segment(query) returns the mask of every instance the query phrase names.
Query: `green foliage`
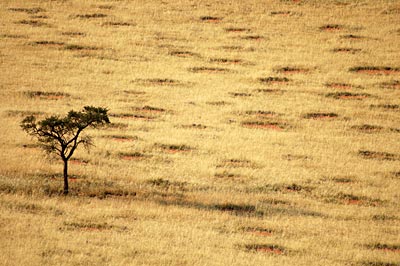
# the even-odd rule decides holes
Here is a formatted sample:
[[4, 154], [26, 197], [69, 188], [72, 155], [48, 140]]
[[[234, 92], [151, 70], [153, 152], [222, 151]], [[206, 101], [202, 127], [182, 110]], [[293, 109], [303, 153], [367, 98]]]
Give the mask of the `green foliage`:
[[53, 116], [48, 117], [40, 121], [36, 121], [36, 117], [33, 115], [27, 116], [21, 123], [21, 128], [30, 135], [37, 138], [42, 148], [49, 153], [55, 153], [62, 158], [64, 165], [64, 194], [68, 194], [68, 161], [72, 156], [78, 146], [82, 144], [88, 149], [92, 144], [92, 140], [90, 136], [79, 136], [87, 127], [95, 128], [110, 123], [107, 113], [107, 109], [99, 107], [85, 106], [82, 111], [77, 112], [72, 110], [65, 117]]
[[41, 145], [47, 152], [52, 153], [54, 152], [58, 154], [64, 159], [70, 159], [78, 145], [83, 144], [88, 148], [92, 143], [90, 136], [80, 137], [81, 132], [88, 127], [92, 127], [95, 128], [110, 123], [107, 113], [107, 109], [99, 107], [86, 106], [82, 111], [78, 112], [71, 110], [65, 117], [53, 116], [48, 117], [40, 121], [36, 121], [36, 117], [33, 115], [28, 116], [22, 121], [21, 128], [30, 135], [36, 137]]

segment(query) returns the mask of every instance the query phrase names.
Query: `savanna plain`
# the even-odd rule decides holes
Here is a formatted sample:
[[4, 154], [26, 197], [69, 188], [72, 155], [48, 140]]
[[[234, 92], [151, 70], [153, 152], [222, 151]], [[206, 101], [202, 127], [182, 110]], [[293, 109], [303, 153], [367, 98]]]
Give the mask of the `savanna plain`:
[[[246, 1], [134, 0], [1, 0], [0, 8], [0, 265], [303, 265], [400, 266], [400, 3], [394, 0], [250, 0]], [[79, 110], [88, 105], [108, 108], [111, 123], [105, 127], [84, 132], [93, 137], [95, 146], [88, 151], [80, 147], [70, 162], [70, 194], [62, 195], [62, 163], [59, 158], [46, 155], [32, 138], [21, 130], [20, 123], [28, 114], [43, 118], [53, 115], [64, 115], [71, 110]]]

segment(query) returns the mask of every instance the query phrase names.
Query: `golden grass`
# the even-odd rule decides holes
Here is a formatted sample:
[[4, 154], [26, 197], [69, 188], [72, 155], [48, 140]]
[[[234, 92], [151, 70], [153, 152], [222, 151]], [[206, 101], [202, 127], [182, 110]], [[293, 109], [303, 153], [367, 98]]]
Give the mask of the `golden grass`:
[[[0, 265], [349, 265], [399, 265], [400, 225], [399, 203], [400, 169], [400, 92], [399, 88], [400, 10], [397, 1], [291, 0], [211, 1], [59, 1], [2, 1], [0, 12], [0, 131], [2, 135], [0, 142]], [[24, 116], [33, 114], [42, 117], [80, 109], [85, 105], [108, 107], [112, 125], [100, 130], [86, 132], [93, 135], [95, 146], [89, 153], [82, 149], [78, 150], [70, 167], [70, 196], [62, 196], [61, 162], [56, 158], [48, 158], [18, 126]]]

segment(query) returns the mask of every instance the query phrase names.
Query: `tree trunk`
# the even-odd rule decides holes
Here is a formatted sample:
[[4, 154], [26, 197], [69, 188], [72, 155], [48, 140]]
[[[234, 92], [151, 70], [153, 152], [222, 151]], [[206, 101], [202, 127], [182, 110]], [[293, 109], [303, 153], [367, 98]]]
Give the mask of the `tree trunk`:
[[64, 192], [63, 190], [64, 195], [67, 195], [69, 191], [68, 180], [68, 160], [65, 159], [64, 161], [63, 159], [64, 165], [63, 175], [64, 179]]

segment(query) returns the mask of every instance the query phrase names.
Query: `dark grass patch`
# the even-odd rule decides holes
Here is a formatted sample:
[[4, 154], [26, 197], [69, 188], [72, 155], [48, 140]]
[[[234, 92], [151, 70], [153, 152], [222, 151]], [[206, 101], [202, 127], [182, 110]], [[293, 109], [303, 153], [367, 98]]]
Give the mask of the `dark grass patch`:
[[333, 82], [331, 83], [326, 83], [325, 86], [329, 87], [329, 88], [345, 90], [346, 89], [353, 89], [355, 88], [360, 89], [363, 87], [352, 85], [354, 84], [344, 83], [337, 82]]
[[206, 126], [201, 124], [197, 124], [193, 123], [194, 124], [184, 125], [180, 126], [183, 128], [194, 129], [205, 129], [208, 127]]
[[400, 264], [399, 263], [395, 263], [379, 261], [363, 261], [358, 264], [360, 266], [400, 266]]
[[386, 251], [391, 252], [400, 252], [400, 244], [391, 244], [373, 243], [375, 244], [369, 244], [364, 246], [369, 249], [370, 249]]
[[50, 24], [37, 20], [19, 20], [21, 21], [17, 21], [16, 24], [29, 25], [35, 27], [51, 26], [50, 25]]
[[106, 223], [95, 223], [88, 221], [84, 221], [86, 222], [65, 222], [63, 223], [63, 227], [60, 228], [60, 230], [74, 230], [95, 231], [102, 231], [109, 230], [126, 231], [128, 228], [125, 226], [118, 226]]
[[217, 165], [217, 168], [251, 168], [255, 167], [254, 163], [248, 160], [242, 159], [227, 159], [229, 160], [224, 160], [222, 163]]
[[81, 37], [86, 36], [86, 33], [75, 31], [70, 31], [66, 32], [62, 32], [61, 35], [73, 37], [79, 37], [77, 36]]
[[24, 95], [30, 98], [44, 99], [53, 100], [64, 99], [62, 98], [70, 97], [70, 95], [66, 93], [60, 92], [53, 92], [35, 91], [27, 91], [23, 92]]
[[110, 139], [119, 142], [130, 142], [139, 140], [140, 139], [136, 136], [120, 135], [105, 135], [107, 136], [103, 136], [103, 138]]
[[46, 209], [41, 206], [37, 204], [31, 203], [9, 202], [5, 201], [0, 201], [0, 206], [4, 208], [6, 208], [14, 212], [28, 213], [33, 214], [37, 214], [42, 212], [46, 210]]
[[387, 75], [391, 74], [400, 73], [400, 68], [396, 67], [380, 66], [356, 66], [358, 67], [353, 67], [348, 70], [351, 72], [362, 73], [375, 75]]
[[247, 35], [245, 36], [241, 36], [240, 39], [245, 40], [252, 40], [259, 41], [264, 39], [264, 36], [258, 35]]
[[27, 144], [22, 144], [21, 147], [25, 149], [38, 149], [42, 147], [40, 144], [34, 143], [31, 143]]
[[195, 73], [225, 73], [232, 72], [232, 70], [224, 68], [212, 67], [194, 67], [192, 68], [188, 68], [188, 71]]
[[242, 227], [241, 230], [245, 232], [253, 234], [259, 236], [272, 236], [275, 232], [276, 231], [267, 228], [259, 227]]
[[86, 165], [90, 163], [90, 160], [83, 159], [79, 158], [71, 158], [69, 162], [72, 164], [77, 165]]
[[102, 24], [102, 26], [106, 26], [119, 27], [126, 27], [137, 26], [135, 25], [137, 24], [128, 22], [124, 22], [108, 21], [110, 22], [106, 22]]
[[227, 28], [223, 29], [227, 32], [236, 33], [248, 32], [251, 30], [246, 28], [228, 27], [230, 28]]
[[105, 128], [108, 129], [116, 129], [120, 130], [122, 129], [126, 129], [128, 128], [128, 124], [115, 122], [111, 122], [111, 123], [105, 125]]
[[283, 67], [275, 69], [276, 72], [288, 74], [295, 74], [308, 73], [310, 70], [306, 68], [295, 67], [285, 66], [287, 67]]
[[363, 124], [361, 125], [356, 125], [351, 127], [351, 129], [356, 130], [360, 132], [367, 133], [375, 133], [379, 132], [383, 130], [383, 127], [381, 126], [367, 124]]
[[153, 120], [157, 118], [157, 117], [149, 115], [140, 114], [128, 113], [110, 113], [109, 116], [112, 117], [124, 119], [128, 119], [143, 120]]
[[396, 133], [400, 133], [400, 128], [390, 128], [389, 130], [392, 132]]
[[157, 178], [155, 179], [151, 179], [145, 182], [148, 184], [154, 187], [168, 191], [170, 190], [179, 191], [185, 191], [188, 184], [189, 183], [185, 182], [172, 181], [165, 179], [161, 178]]
[[286, 91], [285, 90], [277, 89], [256, 89], [255, 91], [259, 93], [268, 94], [282, 94]]
[[317, 113], [308, 113], [304, 115], [303, 114], [303, 118], [310, 119], [322, 120], [327, 119], [337, 118], [338, 116], [338, 114], [334, 113], [329, 113], [319, 112]]
[[178, 81], [173, 79], [163, 78], [154, 78], [150, 79], [136, 79], [131, 82], [147, 85], [156, 85], [167, 86], [178, 85], [181, 83]]
[[223, 18], [219, 17], [211, 16], [201, 16], [200, 19], [201, 21], [206, 22], [218, 22], [222, 21]]
[[147, 93], [143, 91], [129, 90], [123, 90], [119, 92], [121, 92], [121, 93], [129, 95], [138, 96], [144, 95]]
[[227, 171], [223, 171], [223, 172], [216, 173], [215, 172], [214, 177], [218, 178], [222, 178], [223, 180], [223, 178], [232, 179], [237, 178], [241, 178], [242, 176], [232, 173], [231, 173]]
[[295, 14], [291, 11], [274, 11], [270, 12], [270, 15], [273, 16], [289, 16], [293, 14]]
[[44, 40], [46, 41], [37, 41], [29, 43], [30, 45], [45, 46], [62, 46], [66, 44], [64, 42], [52, 41], [48, 41]]
[[358, 35], [348, 34], [346, 35], [342, 35], [341, 37], [342, 39], [357, 40], [365, 39], [366, 37]]
[[99, 50], [99, 48], [98, 47], [90, 46], [86, 46], [75, 44], [66, 44], [68, 45], [64, 45], [63, 49], [66, 50], [72, 51], [76, 51], [91, 50], [91, 51], [94, 50]]
[[249, 115], [258, 117], [263, 118], [269, 118], [278, 116], [278, 114], [272, 111], [255, 110], [257, 111], [250, 110], [245, 112], [245, 115]]
[[267, 84], [272, 84], [276, 83], [281, 84], [287, 83], [291, 80], [285, 77], [265, 77], [263, 78], [258, 78], [259, 82]]
[[237, 204], [229, 203], [225, 203], [223, 204], [219, 204], [209, 205], [210, 209], [226, 212], [230, 212], [234, 214], [235, 215], [241, 216], [244, 215], [244, 216], [254, 214], [256, 211], [256, 207], [252, 205], [244, 204]]
[[34, 116], [38, 116], [43, 115], [46, 113], [39, 111], [32, 111], [14, 110], [10, 110], [5, 112], [7, 116], [14, 117], [24, 117], [33, 115]]
[[384, 82], [379, 84], [381, 88], [388, 89], [400, 89], [400, 81], [398, 80], [391, 80], [393, 81]]
[[400, 105], [396, 104], [379, 104], [377, 105], [370, 105], [371, 108], [379, 108], [391, 110], [396, 110], [400, 109]]
[[287, 253], [287, 249], [284, 247], [278, 245], [272, 244], [248, 244], [244, 245], [244, 247], [247, 251], [257, 252], [261, 252], [273, 254], [278, 255], [282, 255]]
[[239, 92], [229, 92], [229, 96], [230, 95], [233, 97], [249, 97], [253, 95], [249, 93]]
[[174, 56], [187, 58], [185, 57], [200, 57], [200, 55], [196, 53], [189, 51], [177, 50], [173, 50], [175, 51], [171, 51], [170, 50], [169, 55]]
[[333, 177], [331, 180], [336, 183], [344, 184], [353, 183], [354, 181], [355, 180], [351, 177]]
[[382, 214], [376, 214], [378, 215], [374, 215], [370, 218], [372, 218], [372, 220], [377, 221], [388, 221], [399, 220], [399, 218], [395, 216], [393, 216]]
[[107, 15], [102, 13], [94, 13], [90, 14], [78, 14], [74, 16], [75, 18], [86, 19], [99, 18], [103, 18], [107, 17]]
[[160, 148], [165, 151], [170, 153], [187, 152], [192, 151], [193, 149], [193, 148], [187, 145], [181, 144], [155, 144], [156, 147]]
[[341, 48], [336, 48], [332, 49], [332, 52], [337, 53], [347, 53], [354, 54], [359, 52], [363, 50], [362, 49], [354, 48], [343, 47]]
[[10, 8], [7, 10], [14, 12], [21, 12], [29, 14], [36, 14], [40, 12], [46, 12], [46, 10], [42, 8], [38, 7], [33, 7], [35, 8]]
[[396, 178], [400, 178], [400, 171], [396, 171], [398, 172], [391, 172], [391, 175]]
[[231, 103], [224, 101], [210, 101], [212, 102], [208, 101], [210, 102], [206, 102], [206, 104], [216, 106], [221, 106], [230, 105]]
[[120, 159], [127, 160], [140, 160], [148, 158], [150, 156], [139, 152], [121, 152], [117, 154]]
[[343, 25], [335, 24], [328, 24], [324, 25], [318, 28], [322, 31], [339, 31], [343, 29], [344, 28]]
[[243, 63], [243, 60], [239, 59], [235, 59], [219, 58], [211, 58], [209, 61], [212, 63], [230, 64], [239, 64]]
[[45, 15], [34, 15], [29, 17], [32, 19], [48, 19], [49, 17]]
[[261, 193], [280, 192], [310, 192], [314, 189], [312, 187], [300, 185], [296, 183], [292, 183], [290, 184], [269, 184], [262, 186], [257, 187], [250, 189], [254, 192]]
[[399, 160], [399, 155], [394, 154], [385, 152], [381, 152], [365, 150], [359, 150], [358, 153], [358, 155], [365, 159], [384, 160], [388, 161], [392, 161]]
[[352, 99], [361, 100], [365, 98], [371, 97], [371, 95], [367, 93], [361, 93], [343, 92], [334, 92], [324, 95], [329, 98], [340, 99]]
[[384, 202], [378, 199], [373, 199], [368, 197], [351, 194], [347, 193], [339, 192], [339, 193], [332, 195], [329, 196], [324, 199], [325, 202], [330, 203], [336, 203], [348, 205], [367, 206], [371, 206], [375, 207], [380, 205]]
[[28, 37], [24, 35], [14, 34], [0, 34], [0, 38], [4, 38], [17, 39], [21, 39], [26, 38]]
[[162, 113], [166, 112], [166, 110], [162, 108], [150, 106], [147, 105], [143, 107], [137, 107], [131, 108], [135, 111], [145, 113]]
[[286, 154], [282, 156], [282, 159], [289, 161], [307, 160], [311, 160], [311, 157], [304, 155], [288, 154]]
[[[221, 46], [220, 48], [224, 50], [233, 51], [244, 51], [249, 49], [249, 48], [244, 48], [246, 47], [235, 45], [231, 45], [233, 46]], [[252, 49], [251, 47], [250, 50], [248, 51], [254, 51], [253, 47]]]
[[242, 127], [261, 129], [266, 129], [278, 131], [281, 131], [289, 129], [291, 127], [287, 124], [282, 122], [271, 121], [257, 120], [248, 120], [250, 121], [245, 121], [241, 123]]

